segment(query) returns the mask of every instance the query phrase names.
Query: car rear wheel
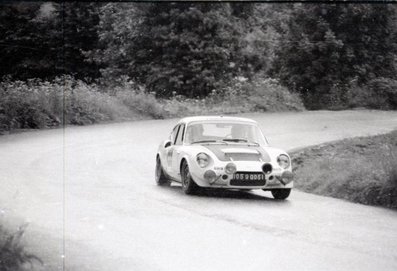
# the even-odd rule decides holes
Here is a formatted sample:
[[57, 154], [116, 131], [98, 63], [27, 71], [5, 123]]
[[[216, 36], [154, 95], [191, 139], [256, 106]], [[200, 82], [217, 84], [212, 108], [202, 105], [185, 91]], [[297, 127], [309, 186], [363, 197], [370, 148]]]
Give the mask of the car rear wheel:
[[182, 191], [183, 190], [185, 194], [195, 194], [198, 190], [199, 188], [192, 178], [190, 174], [189, 168], [187, 163], [185, 162], [183, 162], [183, 163], [181, 171]]
[[271, 190], [271, 192], [274, 198], [278, 200], [285, 200], [290, 194], [291, 190], [290, 188], [288, 189], [277, 189]]
[[159, 157], [156, 158], [156, 163], [155, 176], [156, 184], [160, 186], [170, 186], [171, 182], [167, 177], [164, 172]]

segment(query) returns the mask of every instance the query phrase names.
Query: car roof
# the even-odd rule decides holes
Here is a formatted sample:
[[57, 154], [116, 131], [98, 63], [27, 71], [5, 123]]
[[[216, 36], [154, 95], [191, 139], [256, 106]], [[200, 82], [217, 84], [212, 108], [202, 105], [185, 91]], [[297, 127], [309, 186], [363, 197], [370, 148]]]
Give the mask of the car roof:
[[207, 121], [225, 121], [242, 122], [246, 122], [254, 124], [257, 124], [257, 122], [251, 119], [247, 118], [236, 117], [224, 116], [193, 116], [195, 117], [190, 117], [182, 118], [177, 124], [184, 123], [188, 124], [192, 122]]

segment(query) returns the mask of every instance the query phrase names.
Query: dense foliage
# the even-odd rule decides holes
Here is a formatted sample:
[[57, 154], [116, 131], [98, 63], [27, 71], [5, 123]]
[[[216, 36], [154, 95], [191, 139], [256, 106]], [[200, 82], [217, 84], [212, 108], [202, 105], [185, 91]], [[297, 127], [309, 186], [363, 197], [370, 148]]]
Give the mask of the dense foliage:
[[52, 78], [65, 73], [81, 78], [99, 76], [99, 68], [97, 64], [87, 62], [83, 52], [96, 47], [98, 37], [96, 28], [99, 22], [99, 4], [91, 3], [78, 3], [74, 2], [58, 4], [56, 3], [22, 2], [20, 3], [8, 3], [0, 4], [0, 76], [9, 75], [17, 79], [42, 78]]
[[292, 90], [298, 91], [303, 95], [306, 105], [310, 108], [317, 108], [339, 106], [346, 104], [346, 92], [353, 81], [360, 86], [369, 81], [380, 77], [391, 78], [396, 78], [397, 70], [396, 62], [397, 42], [396, 6], [387, 5], [365, 5], [361, 4], [347, 5], [332, 5], [328, 4], [314, 5], [301, 5], [296, 5], [288, 21], [288, 31], [282, 36], [274, 67], [275, 75]]
[[146, 86], [149, 91], [154, 91], [158, 96], [169, 97], [173, 92], [190, 97], [203, 97], [208, 95], [212, 90], [220, 87], [228, 80], [237, 75], [244, 73], [246, 62], [241, 52], [244, 44], [241, 38], [244, 30], [238, 17], [233, 14], [233, 10], [230, 5], [215, 3], [163, 3], [135, 4], [125, 3], [123, 4], [108, 4], [102, 9], [99, 33], [103, 49], [96, 52], [95, 59], [108, 66], [103, 72], [106, 76], [111, 78], [116, 76], [125, 75]]
[[278, 88], [300, 95], [308, 109], [328, 108], [337, 109], [360, 106], [383, 109], [396, 109], [397, 34], [396, 6], [384, 4], [320, 4], [218, 3], [177, 2], [156, 3], [22, 2], [0, 3], [0, 77], [7, 75], [18, 80], [37, 78], [48, 80], [67, 74], [91, 84], [94, 79], [101, 79], [111, 90], [127, 77], [158, 98], [172, 98], [176, 95], [202, 99], [215, 93], [229, 99], [237, 78], [242, 78], [253, 86], [258, 76], [279, 82], [286, 88]]

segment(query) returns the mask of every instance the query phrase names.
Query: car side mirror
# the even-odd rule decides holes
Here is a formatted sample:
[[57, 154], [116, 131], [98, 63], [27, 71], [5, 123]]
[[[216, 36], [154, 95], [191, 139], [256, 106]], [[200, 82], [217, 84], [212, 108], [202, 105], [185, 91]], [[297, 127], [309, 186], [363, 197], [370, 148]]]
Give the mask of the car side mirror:
[[166, 140], [164, 143], [164, 148], [167, 148], [171, 146], [171, 141], [170, 140]]

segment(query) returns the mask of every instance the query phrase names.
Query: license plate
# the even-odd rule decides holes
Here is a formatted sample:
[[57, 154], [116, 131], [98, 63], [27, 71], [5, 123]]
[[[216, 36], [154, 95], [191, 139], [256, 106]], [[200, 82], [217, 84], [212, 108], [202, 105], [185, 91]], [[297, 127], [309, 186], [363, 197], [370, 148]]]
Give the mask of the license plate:
[[265, 180], [265, 175], [262, 173], [235, 173], [233, 177], [234, 180], [245, 181], [261, 181]]

